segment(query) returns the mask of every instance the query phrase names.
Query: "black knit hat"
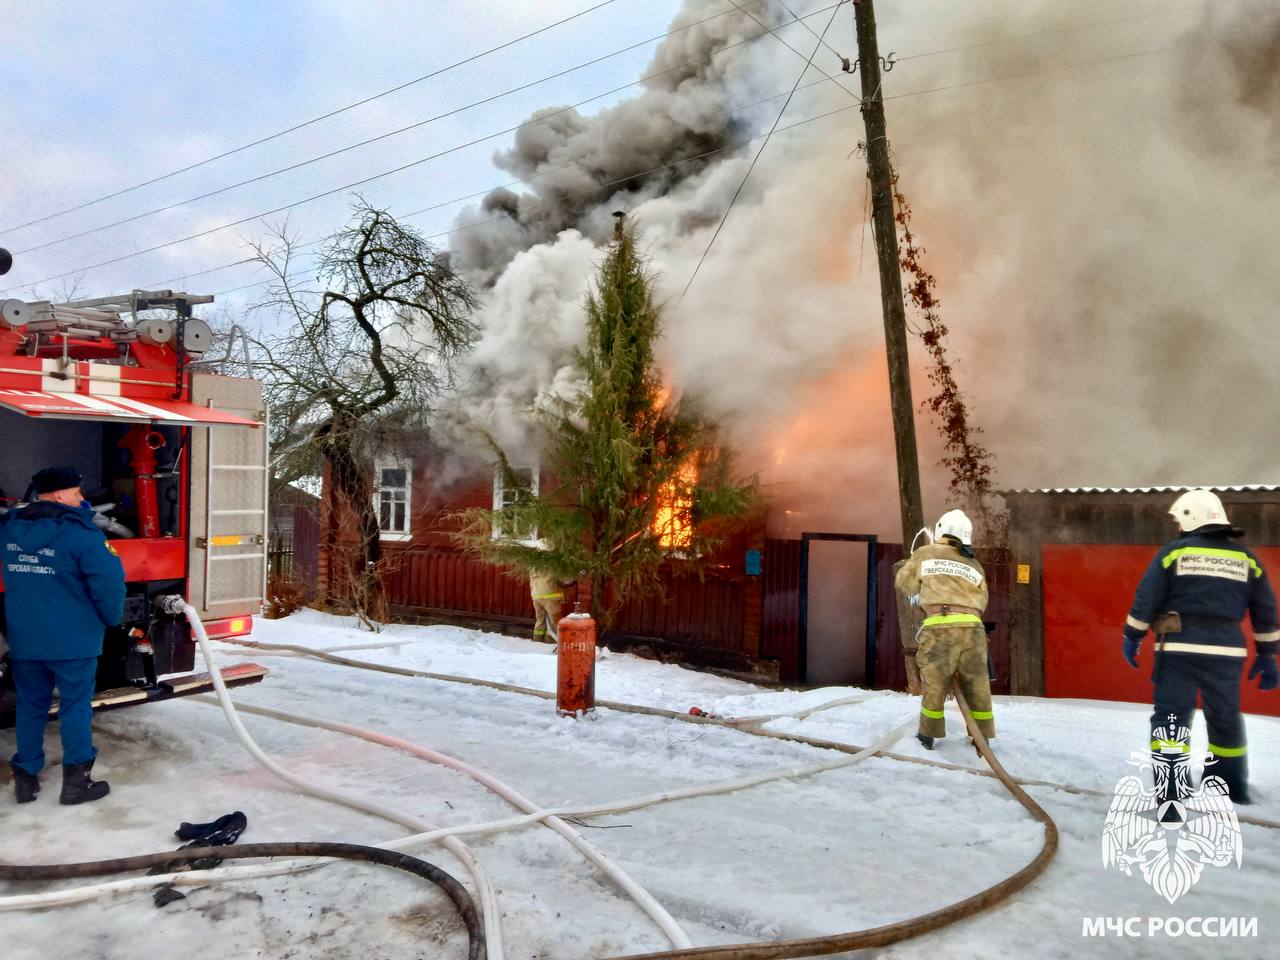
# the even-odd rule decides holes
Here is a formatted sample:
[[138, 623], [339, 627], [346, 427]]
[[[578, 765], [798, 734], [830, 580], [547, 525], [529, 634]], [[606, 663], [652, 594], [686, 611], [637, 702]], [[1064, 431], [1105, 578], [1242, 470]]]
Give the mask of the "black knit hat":
[[37, 495], [46, 494], [79, 487], [82, 482], [82, 476], [76, 468], [69, 466], [59, 466], [42, 469], [34, 475], [31, 482]]

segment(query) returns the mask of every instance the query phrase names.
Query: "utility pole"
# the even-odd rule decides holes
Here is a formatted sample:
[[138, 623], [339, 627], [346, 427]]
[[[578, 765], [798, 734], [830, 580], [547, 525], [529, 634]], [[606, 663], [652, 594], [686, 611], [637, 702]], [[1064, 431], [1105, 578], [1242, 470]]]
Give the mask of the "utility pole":
[[909, 545], [923, 524], [923, 517], [907, 344], [905, 313], [894, 214], [894, 198], [881, 87], [881, 62], [878, 51], [873, 0], [853, 0], [862, 96], [861, 111], [866, 129], [866, 152], [871, 199], [873, 232], [878, 261], [898, 474], [901, 519], [904, 545]]

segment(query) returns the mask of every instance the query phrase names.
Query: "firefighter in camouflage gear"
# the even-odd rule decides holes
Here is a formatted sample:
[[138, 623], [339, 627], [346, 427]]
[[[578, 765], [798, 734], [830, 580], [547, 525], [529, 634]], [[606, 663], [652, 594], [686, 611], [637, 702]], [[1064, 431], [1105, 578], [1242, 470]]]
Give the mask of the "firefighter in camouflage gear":
[[545, 572], [530, 571], [530, 591], [532, 603], [535, 611], [534, 639], [543, 642], [558, 642], [557, 629], [564, 592], [563, 588], [557, 578]]
[[989, 677], [987, 639], [981, 616], [989, 600], [985, 571], [974, 557], [971, 545], [972, 523], [962, 511], [952, 510], [942, 516], [935, 526], [933, 542], [916, 549], [895, 576], [895, 587], [900, 595], [915, 597], [925, 616], [918, 637], [917, 662], [923, 689], [918, 740], [931, 750], [936, 739], [945, 736], [944, 703], [954, 681], [958, 685], [980, 730], [989, 739], [995, 736]]

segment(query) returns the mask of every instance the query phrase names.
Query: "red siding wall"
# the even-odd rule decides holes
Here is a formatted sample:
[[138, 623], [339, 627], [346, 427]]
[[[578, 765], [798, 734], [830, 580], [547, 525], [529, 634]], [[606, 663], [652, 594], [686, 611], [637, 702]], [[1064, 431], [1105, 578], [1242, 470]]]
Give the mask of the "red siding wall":
[[[1140, 651], [1140, 669], [1134, 670], [1121, 658], [1121, 631], [1138, 583], [1157, 548], [1150, 545], [1044, 545], [1042, 555], [1046, 695], [1150, 703], [1152, 695], [1151, 674], [1154, 655], [1150, 635]], [[1280, 716], [1280, 694], [1259, 692], [1255, 681], [1242, 688], [1242, 709], [1251, 713]], [[1268, 571], [1280, 570], [1280, 547], [1253, 547]], [[1252, 633], [1246, 623], [1246, 633], [1252, 641]]]

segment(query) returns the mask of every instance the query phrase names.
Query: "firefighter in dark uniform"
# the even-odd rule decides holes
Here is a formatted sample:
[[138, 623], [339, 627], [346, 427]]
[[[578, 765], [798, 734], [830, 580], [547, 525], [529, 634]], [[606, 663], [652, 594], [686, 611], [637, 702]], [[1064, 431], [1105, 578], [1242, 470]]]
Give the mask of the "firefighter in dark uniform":
[[[1276, 598], [1264, 569], [1250, 549], [1232, 541], [1244, 532], [1230, 524], [1219, 498], [1209, 490], [1195, 489], [1180, 495], [1169, 511], [1183, 533], [1158, 551], [1140, 583], [1124, 629], [1123, 656], [1135, 669], [1141, 641], [1149, 629], [1155, 629], [1154, 708], [1150, 729], [1166, 728], [1174, 715], [1173, 729], [1191, 726], [1199, 691], [1203, 704], [1213, 764], [1205, 772], [1223, 778], [1235, 804], [1249, 803], [1245, 729], [1240, 710], [1240, 680], [1248, 648], [1239, 624], [1247, 612], [1256, 635], [1256, 657], [1247, 678], [1258, 677], [1261, 690], [1275, 690], [1280, 684], [1276, 655], [1280, 632]], [[1189, 745], [1157, 740], [1154, 733], [1150, 748], [1156, 753], [1172, 748], [1189, 750]]]
[[105, 628], [120, 623], [125, 597], [124, 573], [120, 559], [93, 521], [92, 511], [82, 498], [80, 474], [72, 467], [53, 467], [38, 472], [32, 481], [37, 501], [0, 517], [0, 554], [2, 558], [7, 637], [16, 696], [17, 751], [10, 762], [15, 781], [17, 803], [34, 801], [40, 788], [38, 776], [45, 764], [44, 732], [55, 686], [58, 692], [63, 771], [60, 803], [73, 804], [100, 799], [110, 791], [107, 782], [90, 779], [96, 754], [91, 731], [92, 699]]

